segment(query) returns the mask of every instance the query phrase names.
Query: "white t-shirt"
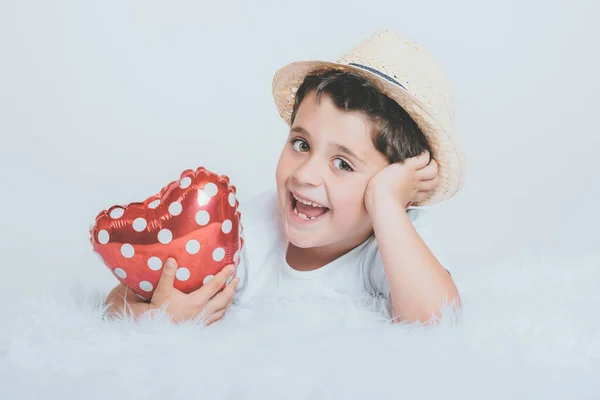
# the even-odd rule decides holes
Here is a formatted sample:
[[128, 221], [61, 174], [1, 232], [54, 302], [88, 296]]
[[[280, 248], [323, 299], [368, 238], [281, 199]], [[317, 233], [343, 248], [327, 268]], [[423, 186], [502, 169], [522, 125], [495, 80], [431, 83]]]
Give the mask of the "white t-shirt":
[[[372, 236], [356, 247], [323, 267], [310, 271], [299, 271], [292, 268], [286, 261], [286, 255], [288, 242], [284, 232], [283, 219], [279, 210], [276, 190], [269, 190], [240, 205], [241, 220], [244, 245], [241, 252], [237, 275], [240, 279], [236, 295], [236, 301], [241, 302], [254, 297], [263, 298], [280, 298], [309, 295], [328, 296], [344, 295], [353, 298], [361, 298], [366, 295], [381, 297], [387, 301], [389, 297], [389, 290], [376, 239]], [[423, 208], [411, 207], [407, 212], [417, 231], [441, 263], [447, 268], [438, 254], [439, 246], [434, 244], [425, 217], [428, 211]]]

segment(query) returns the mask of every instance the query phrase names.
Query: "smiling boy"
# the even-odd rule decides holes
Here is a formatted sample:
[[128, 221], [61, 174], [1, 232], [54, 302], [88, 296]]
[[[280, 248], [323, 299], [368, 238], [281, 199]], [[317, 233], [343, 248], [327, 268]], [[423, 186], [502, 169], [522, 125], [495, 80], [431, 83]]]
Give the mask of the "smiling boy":
[[[386, 299], [393, 322], [436, 321], [443, 306], [460, 306], [458, 290], [448, 272], [430, 248], [435, 238], [427, 235], [426, 211], [419, 206], [431, 205], [451, 197], [463, 186], [465, 167], [464, 157], [452, 132], [453, 112], [449, 86], [439, 65], [420, 47], [388, 31], [380, 31], [363, 41], [335, 63], [319, 61], [295, 62], [277, 71], [273, 83], [273, 94], [280, 114], [290, 128], [276, 168], [276, 192], [270, 197], [260, 197], [246, 207], [242, 204], [245, 243], [237, 276], [223, 292], [217, 291], [230, 275], [224, 272], [196, 292], [186, 295], [172, 288], [177, 261], [170, 259], [164, 269], [154, 297], [146, 307], [137, 299], [126, 299], [136, 316], [150, 309], [166, 306], [169, 314], [181, 316], [201, 315], [211, 323], [222, 318], [235, 297], [240, 301], [257, 296], [294, 295], [298, 293], [335, 294], [354, 298], [367, 295]], [[116, 300], [120, 292], [115, 288], [107, 300]]]
[[[371, 123], [361, 111], [341, 111], [326, 91], [317, 102], [316, 93], [312, 91], [302, 99], [289, 134], [289, 140], [280, 157], [276, 174], [277, 191], [288, 244], [286, 260], [290, 267], [299, 271], [310, 271], [322, 268], [363, 243], [374, 234], [377, 241], [389, 288], [391, 312], [398, 320], [427, 320], [439, 310], [444, 300], [451, 300], [457, 296], [457, 290], [449, 275], [419, 236], [405, 210], [409, 203], [424, 200], [438, 183], [436, 162], [429, 163], [428, 152], [404, 164], [392, 164], [374, 147]], [[351, 85], [353, 75], [326, 74], [318, 78], [324, 88], [329, 88], [341, 80], [347, 85]], [[354, 85], [364, 84], [357, 76]]]

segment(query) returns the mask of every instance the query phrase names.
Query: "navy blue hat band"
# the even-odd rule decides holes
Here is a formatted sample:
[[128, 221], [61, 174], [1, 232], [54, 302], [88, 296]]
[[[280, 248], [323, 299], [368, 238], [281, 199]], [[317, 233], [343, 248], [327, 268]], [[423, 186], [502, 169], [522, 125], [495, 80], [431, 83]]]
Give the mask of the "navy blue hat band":
[[381, 72], [373, 68], [359, 64], [355, 63], [349, 63], [349, 65], [363, 69], [376, 74], [377, 75], [399, 86], [405, 90], [408, 91], [405, 87], [396, 80], [388, 75]]

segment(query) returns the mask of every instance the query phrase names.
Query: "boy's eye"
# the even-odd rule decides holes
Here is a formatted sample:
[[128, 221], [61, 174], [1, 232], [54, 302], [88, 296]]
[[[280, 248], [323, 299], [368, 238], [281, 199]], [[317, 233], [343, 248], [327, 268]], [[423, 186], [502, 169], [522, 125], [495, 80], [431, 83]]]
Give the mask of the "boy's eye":
[[[290, 141], [295, 151], [301, 152], [305, 152], [309, 151], [309, 145], [304, 139], [295, 138]], [[340, 158], [336, 158], [334, 161], [334, 165], [337, 169], [345, 171], [353, 171], [352, 167], [344, 160]]]
[[[352, 168], [347, 162], [342, 159], [338, 158], [337, 157], [334, 161], [334, 166], [339, 169], [348, 171], [352, 171]], [[339, 161], [339, 163], [337, 163], [335, 162]]]
[[297, 151], [304, 152], [308, 151], [308, 145], [304, 140], [300, 139], [293, 139], [292, 141], [292, 145], [295, 150]]

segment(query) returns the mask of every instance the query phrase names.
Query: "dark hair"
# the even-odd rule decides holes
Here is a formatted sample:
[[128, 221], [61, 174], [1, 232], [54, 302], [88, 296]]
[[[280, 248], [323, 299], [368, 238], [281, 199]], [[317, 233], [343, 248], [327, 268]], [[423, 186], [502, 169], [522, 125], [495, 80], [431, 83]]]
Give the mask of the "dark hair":
[[423, 132], [403, 108], [396, 102], [382, 92], [369, 80], [360, 74], [349, 70], [326, 69], [328, 70], [316, 70], [307, 75], [296, 92], [294, 105], [291, 116], [291, 124], [293, 124], [298, 109], [304, 97], [312, 90], [316, 90], [316, 98], [318, 102], [323, 94], [328, 94], [339, 109], [347, 111], [359, 111], [366, 115], [373, 124], [372, 138], [375, 148], [386, 157], [391, 164], [422, 154], [427, 149], [432, 156], [431, 148]]

